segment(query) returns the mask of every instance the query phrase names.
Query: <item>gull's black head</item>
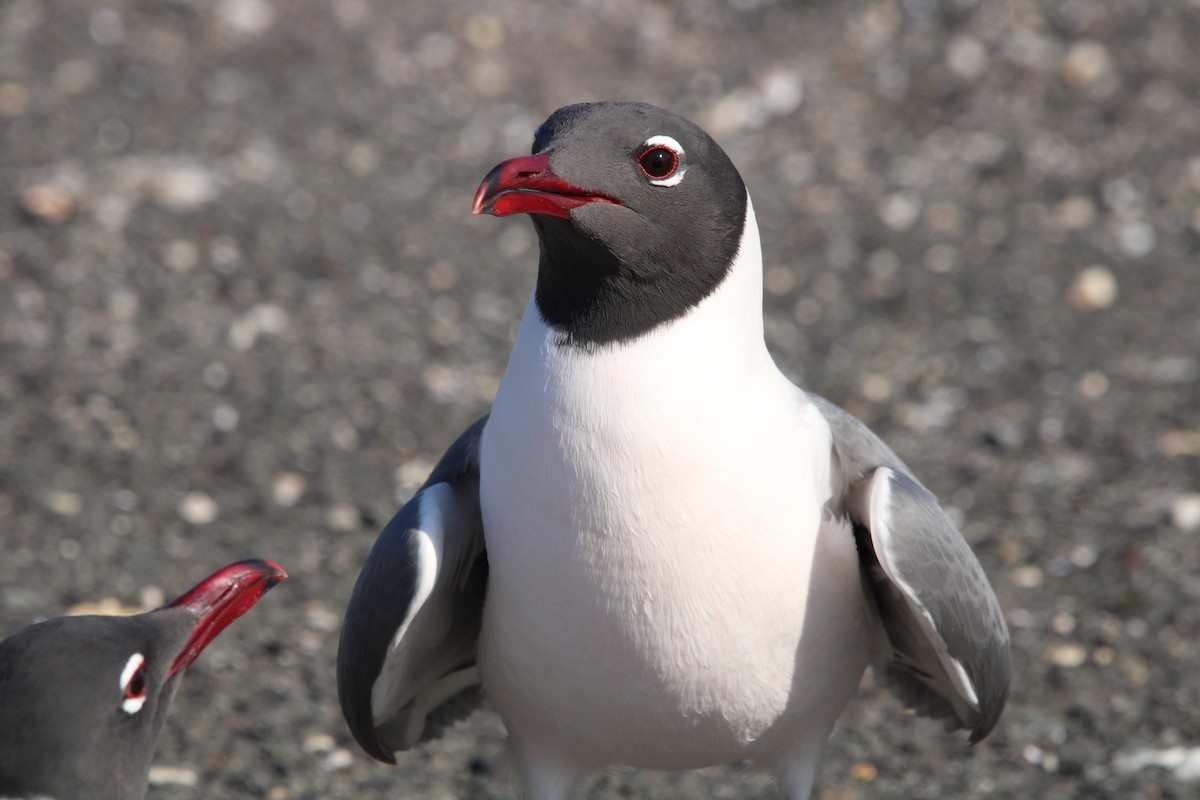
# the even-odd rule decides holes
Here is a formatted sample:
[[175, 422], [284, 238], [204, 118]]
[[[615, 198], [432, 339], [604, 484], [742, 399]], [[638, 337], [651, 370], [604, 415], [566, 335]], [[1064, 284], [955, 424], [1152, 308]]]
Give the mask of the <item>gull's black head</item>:
[[29, 626], [0, 643], [0, 797], [103, 798], [107, 800], [136, 800], [144, 797], [155, 746], [182, 675], [207, 644], [231, 622], [252, 606], [264, 592], [286, 576], [282, 569], [268, 562], [248, 561], [225, 567], [162, 609], [129, 617], [86, 616], [60, 618]]
[[532, 156], [506, 160], [491, 171], [476, 194], [474, 212], [505, 216], [517, 213], [531, 214], [542, 247], [535, 301], [545, 321], [563, 334], [567, 342], [585, 347], [632, 339], [687, 312], [715, 290], [727, 274], [740, 246], [748, 198], [739, 174], [723, 150], [698, 126], [670, 112], [641, 103], [604, 102], [567, 106], [553, 113], [535, 132]]

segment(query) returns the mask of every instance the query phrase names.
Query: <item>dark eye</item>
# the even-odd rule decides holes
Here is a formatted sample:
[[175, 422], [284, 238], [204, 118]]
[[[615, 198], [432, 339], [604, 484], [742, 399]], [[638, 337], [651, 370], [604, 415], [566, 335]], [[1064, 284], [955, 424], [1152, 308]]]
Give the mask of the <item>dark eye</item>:
[[667, 178], [676, 171], [679, 161], [677, 154], [672, 150], [664, 146], [653, 146], [642, 153], [638, 158], [638, 162], [641, 169], [647, 177], [656, 180]]
[[141, 710], [147, 699], [148, 680], [147, 675], [146, 660], [142, 653], [134, 653], [127, 661], [120, 677], [120, 685], [124, 698], [121, 704], [121, 709], [127, 714], [132, 715]]
[[144, 697], [147, 688], [146, 679], [146, 669], [144, 663], [137, 668], [129, 679], [124, 688], [124, 694], [126, 699], [136, 699]]

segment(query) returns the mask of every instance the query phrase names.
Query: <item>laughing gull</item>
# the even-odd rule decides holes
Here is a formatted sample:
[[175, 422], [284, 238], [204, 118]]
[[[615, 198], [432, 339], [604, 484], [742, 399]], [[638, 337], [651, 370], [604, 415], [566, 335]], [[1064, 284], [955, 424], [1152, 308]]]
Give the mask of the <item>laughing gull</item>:
[[250, 609], [266, 591], [287, 577], [283, 569], [272, 563], [250, 559], [224, 567], [161, 609], [128, 617], [90, 616], [58, 618], [32, 625], [0, 642], [0, 798], [38, 798], [118, 800], [140, 800], [146, 793], [152, 755], [182, 674], [226, 626]]
[[338, 655], [338, 693], [350, 730], [366, 752], [382, 761], [437, 736], [488, 697], [505, 723], [518, 775], [530, 800], [564, 800], [583, 773], [610, 764], [685, 770], [749, 758], [772, 771], [789, 800], [808, 799], [823, 744], [869, 663], [907, 707], [967, 729], [975, 743], [992, 731], [1005, 703], [1010, 675], [1010, 642], [1001, 610], [977, 559], [935, 499], [876, 435], [842, 409], [793, 385], [777, 368], [764, 344], [760, 237], [747, 190], [729, 158], [703, 130], [672, 113], [641, 103], [593, 103], [560, 108], [537, 129], [531, 155], [502, 162], [487, 175], [474, 199], [474, 214], [530, 214], [541, 245], [537, 279], [491, 412], [464, 432], [380, 535], [359, 576], [347, 610]]

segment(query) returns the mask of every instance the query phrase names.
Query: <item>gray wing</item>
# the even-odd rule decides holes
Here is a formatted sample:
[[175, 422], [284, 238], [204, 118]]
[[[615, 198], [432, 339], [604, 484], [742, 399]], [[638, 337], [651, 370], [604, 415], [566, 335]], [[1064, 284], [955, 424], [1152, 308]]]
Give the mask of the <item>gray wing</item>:
[[921, 714], [947, 719], [948, 727], [970, 728], [972, 745], [990, 734], [1005, 706], [1011, 674], [1010, 638], [999, 604], [976, 557], [933, 496], [911, 474], [896, 454], [856, 418], [820, 397], [809, 395], [831, 425], [835, 458], [844, 492], [833, 500], [834, 510], [850, 517], [856, 532], [864, 580], [886, 638], [874, 657], [876, 674], [909, 708]]
[[446, 727], [474, 710], [482, 700], [475, 657], [487, 578], [487, 564], [479, 502], [479, 442], [486, 416], [470, 426], [448, 450], [421, 489], [396, 514], [381, 533], [362, 568], [345, 615], [337, 658], [338, 693], [343, 713], [353, 735], [366, 752], [382, 761], [394, 763], [394, 752], [440, 736]]

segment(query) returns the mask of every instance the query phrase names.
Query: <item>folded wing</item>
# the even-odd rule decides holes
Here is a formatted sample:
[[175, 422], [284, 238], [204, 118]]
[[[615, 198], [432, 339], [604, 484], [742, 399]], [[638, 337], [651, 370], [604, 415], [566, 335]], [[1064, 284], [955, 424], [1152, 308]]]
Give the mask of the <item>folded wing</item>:
[[875, 657], [876, 676], [896, 694], [907, 707], [923, 715], [947, 719], [948, 727], [969, 728], [971, 744], [989, 735], [1005, 706], [1011, 674], [1010, 639], [1001, 609], [977, 558], [936, 500], [909, 472], [901, 460], [857, 419], [827, 401], [810, 395], [828, 420], [833, 432], [834, 453], [845, 490], [834, 499], [835, 511], [848, 515], [854, 525], [865, 584], [883, 633]]
[[379, 536], [359, 576], [346, 613], [338, 653], [338, 693], [344, 716], [355, 738], [368, 754], [383, 761], [394, 762], [394, 752], [440, 736], [446, 727], [476, 709], [482, 697], [475, 657], [487, 578], [487, 565], [479, 503], [478, 447], [486, 416], [470, 427], [445, 454], [422, 488], [400, 509]]

